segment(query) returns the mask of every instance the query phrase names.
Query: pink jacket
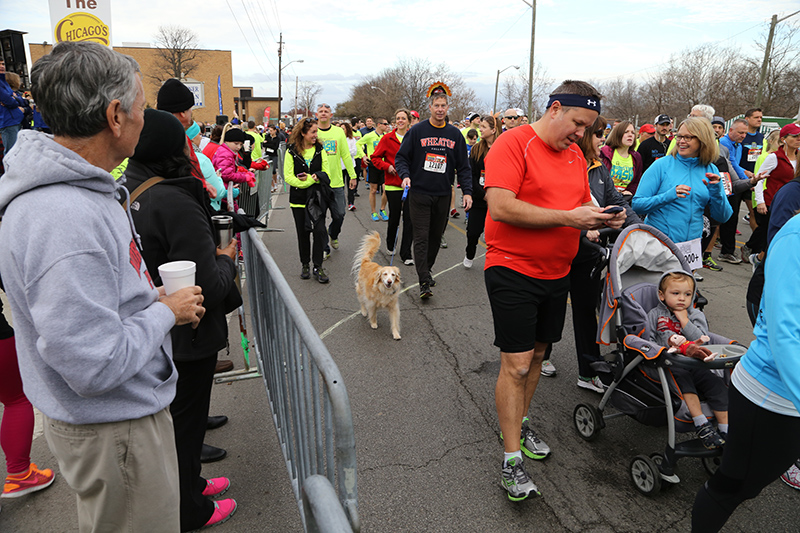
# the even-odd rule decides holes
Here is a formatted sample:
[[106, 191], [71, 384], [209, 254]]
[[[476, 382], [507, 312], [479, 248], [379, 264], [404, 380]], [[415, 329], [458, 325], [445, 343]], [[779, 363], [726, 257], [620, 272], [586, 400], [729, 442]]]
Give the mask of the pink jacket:
[[237, 164], [238, 155], [235, 153], [223, 143], [219, 147], [213, 155], [212, 162], [215, 169], [218, 170], [225, 184], [229, 182], [240, 183], [244, 183], [253, 178], [252, 174], [242, 167]]

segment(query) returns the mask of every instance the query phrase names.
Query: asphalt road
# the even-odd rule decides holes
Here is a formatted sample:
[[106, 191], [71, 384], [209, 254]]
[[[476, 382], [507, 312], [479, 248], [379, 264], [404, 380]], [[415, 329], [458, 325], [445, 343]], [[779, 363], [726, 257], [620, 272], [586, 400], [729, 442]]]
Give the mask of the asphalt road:
[[[399, 265], [407, 292], [401, 296], [402, 341], [392, 341], [386, 312], [379, 314], [377, 330], [372, 330], [360, 313], [349, 272], [360, 237], [377, 228], [384, 239], [386, 223], [370, 221], [366, 193], [362, 187], [357, 210], [346, 215], [340, 247], [324, 265], [332, 281], [327, 285], [301, 280], [295, 233], [289, 209], [273, 210], [269, 226], [287, 229], [282, 233], [265, 233], [262, 237], [337, 363], [348, 388], [354, 419], [358, 460], [358, 492], [363, 531], [458, 531], [635, 532], [688, 531], [694, 494], [708, 476], [698, 459], [683, 459], [679, 464], [680, 483], [651, 498], [640, 495], [629, 480], [629, 463], [635, 455], [664, 451], [667, 429], [646, 427], [626, 417], [612, 420], [594, 443], [583, 442], [572, 425], [572, 411], [579, 402], [597, 403], [601, 395], [576, 387], [577, 372], [570, 316], [552, 359], [558, 370], [556, 377], [541, 379], [529, 413], [541, 437], [554, 449], [551, 457], [542, 462], [527, 461], [528, 469], [543, 495], [520, 503], [509, 502], [499, 484], [502, 449], [494, 404], [494, 390], [499, 364], [499, 350], [493, 346], [492, 318], [484, 287], [482, 247], [471, 270], [464, 269], [464, 215], [451, 221], [446, 233], [449, 248], [441, 250], [434, 271], [437, 282], [432, 300], [420, 301], [414, 267]], [[232, 422], [208, 435], [207, 442], [229, 449], [229, 458], [205, 468], [208, 476], [228, 475], [234, 483], [228, 495], [240, 502], [237, 515], [214, 531], [300, 531], [300, 520], [269, 414], [261, 379], [214, 386], [211, 414], [227, 414]], [[1, 503], [0, 532], [76, 531], [75, 504], [66, 484], [60, 478], [51, 489], [28, 497]], [[699, 286], [710, 302], [706, 310], [712, 330], [748, 344], [753, 339], [743, 302], [750, 266], [723, 264], [723, 272], [702, 271], [706, 279]], [[799, 494], [777, 480], [755, 500], [740, 506], [725, 531], [796, 531], [800, 519]], [[42, 437], [34, 440], [33, 460], [50, 467], [54, 462]], [[276, 206], [287, 206], [287, 194], [276, 197]], [[382, 251], [375, 260], [388, 265], [389, 257]], [[241, 368], [240, 350], [233, 350], [233, 358]], [[739, 223], [746, 237], [750, 227]], [[230, 333], [239, 336], [234, 322]]]

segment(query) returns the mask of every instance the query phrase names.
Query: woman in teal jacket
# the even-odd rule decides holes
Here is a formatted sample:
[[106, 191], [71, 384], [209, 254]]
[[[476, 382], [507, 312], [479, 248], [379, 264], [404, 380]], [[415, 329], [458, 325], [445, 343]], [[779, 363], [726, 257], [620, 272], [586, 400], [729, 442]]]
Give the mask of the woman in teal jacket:
[[709, 205], [711, 217], [721, 223], [727, 221], [732, 214], [732, 209], [726, 197], [717, 167], [712, 162], [718, 158], [718, 148], [710, 122], [706, 118], [692, 117], [682, 122], [676, 136], [676, 144], [666, 157], [656, 160], [644, 174], [631, 204], [637, 214], [646, 216], [645, 223], [655, 227], [664, 232], [672, 241], [678, 243], [693, 240], [702, 237], [704, 208]]
[[729, 396], [729, 431], [720, 468], [698, 492], [693, 509], [692, 530], [705, 533], [719, 531], [740, 503], [756, 497], [762, 489], [780, 476], [798, 457], [800, 438], [800, 358], [797, 353], [800, 342], [800, 285], [795, 281], [800, 270], [800, 217], [794, 215], [770, 242], [765, 265], [765, 282], [760, 311], [754, 331], [756, 338], [733, 372]]

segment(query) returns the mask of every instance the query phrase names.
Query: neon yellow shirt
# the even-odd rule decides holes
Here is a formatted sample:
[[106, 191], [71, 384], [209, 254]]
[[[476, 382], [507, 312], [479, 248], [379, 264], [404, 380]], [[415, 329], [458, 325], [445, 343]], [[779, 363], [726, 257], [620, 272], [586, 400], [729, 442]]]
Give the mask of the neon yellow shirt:
[[[284, 159], [284, 181], [291, 186], [301, 189], [307, 188], [315, 183], [312, 179], [307, 177], [305, 180], [301, 180], [295, 175], [294, 168], [294, 159], [290, 151], [287, 149]], [[321, 171], [327, 173], [330, 177], [330, 170], [327, 153], [322, 149], [321, 156], [322, 164]], [[305, 149], [302, 155], [305, 160], [307, 165], [310, 165], [315, 153], [315, 147]], [[305, 204], [294, 204], [290, 203], [290, 207], [304, 208]]]
[[613, 151], [612, 166], [610, 173], [612, 179], [615, 187], [620, 192], [625, 190], [632, 180], [634, 175], [634, 168], [633, 159], [629, 152], [626, 158], [621, 157], [616, 149]]
[[342, 188], [344, 185], [343, 181], [342, 164], [343, 162], [349, 176], [355, 176], [354, 162], [350, 153], [346, 136], [343, 129], [333, 125], [326, 129], [318, 128], [318, 140], [323, 146], [328, 157], [330, 168], [330, 178], [331, 188]]
[[367, 134], [357, 141], [357, 145], [363, 157], [364, 155], [369, 159], [380, 141], [382, 134], [377, 134], [377, 129]]

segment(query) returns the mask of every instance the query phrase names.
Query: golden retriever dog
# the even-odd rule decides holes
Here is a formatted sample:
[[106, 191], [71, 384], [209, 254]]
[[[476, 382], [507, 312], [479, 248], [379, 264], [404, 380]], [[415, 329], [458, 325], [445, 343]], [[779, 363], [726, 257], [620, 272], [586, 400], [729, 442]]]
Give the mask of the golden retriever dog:
[[398, 299], [402, 285], [399, 268], [392, 266], [381, 266], [371, 260], [380, 248], [381, 239], [379, 233], [375, 231], [365, 236], [355, 256], [352, 271], [355, 281], [356, 292], [361, 306], [361, 314], [368, 318], [371, 327], [377, 330], [377, 308], [388, 308], [392, 335], [395, 340], [400, 340], [400, 312]]

